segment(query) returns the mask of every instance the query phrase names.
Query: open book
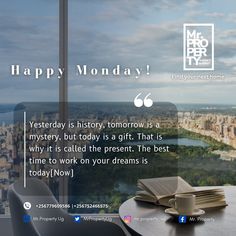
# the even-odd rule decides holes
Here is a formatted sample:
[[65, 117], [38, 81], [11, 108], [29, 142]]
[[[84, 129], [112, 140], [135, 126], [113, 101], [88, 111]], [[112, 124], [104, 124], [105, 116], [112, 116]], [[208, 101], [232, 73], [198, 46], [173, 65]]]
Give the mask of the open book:
[[215, 207], [227, 206], [225, 199], [224, 189], [218, 188], [211, 188], [203, 190], [196, 190], [183, 179], [178, 176], [174, 177], [167, 177], [147, 179], [139, 179], [137, 184], [140, 191], [137, 191], [135, 198], [135, 200], [143, 201], [170, 207], [169, 202], [168, 204], [169, 199], [174, 198], [174, 195], [180, 193], [191, 193], [196, 195], [196, 207], [201, 209]]

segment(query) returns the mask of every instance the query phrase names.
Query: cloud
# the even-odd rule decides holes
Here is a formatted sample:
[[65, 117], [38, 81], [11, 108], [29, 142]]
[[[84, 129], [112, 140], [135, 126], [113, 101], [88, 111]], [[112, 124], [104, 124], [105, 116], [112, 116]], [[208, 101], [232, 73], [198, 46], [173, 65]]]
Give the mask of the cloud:
[[225, 19], [227, 22], [236, 23], [236, 13], [230, 13], [230, 15], [229, 13]]
[[151, 11], [153, 11], [157, 13], [164, 10], [173, 10], [180, 9], [184, 7], [188, 7], [191, 8], [195, 7], [200, 3], [204, 1], [200, 0], [187, 0], [189, 1], [181, 0], [175, 0], [177, 1], [169, 0], [158, 0], [160, 1], [152, 0], [137, 0], [133, 1], [127, 0], [114, 1], [104, 0], [102, 3], [106, 5], [106, 6], [103, 11], [99, 12], [96, 17], [96, 19], [107, 21], [108, 20], [120, 21], [130, 19], [136, 20], [147, 14]]
[[215, 18], [223, 17], [226, 15], [224, 13], [218, 12], [209, 12], [204, 14], [206, 15], [204, 16]]
[[78, 39], [78, 41], [74, 40], [71, 44], [71, 48], [77, 49], [72, 51], [70, 55], [72, 64], [89, 64], [93, 66], [112, 66], [118, 64], [125, 66], [135, 67], [136, 66], [143, 66], [149, 63], [153, 72], [160, 71], [158, 72], [167, 71], [174, 71], [178, 70], [178, 66], [182, 69], [181, 62], [182, 64], [182, 24], [172, 23], [168, 23], [164, 24], [152, 24], [141, 26], [131, 34], [125, 36], [121, 35], [122, 36], [113, 35], [108, 33], [106, 34], [94, 31], [79, 30], [71, 37], [74, 39]]
[[57, 84], [56, 80], [51, 82], [43, 80], [36, 81], [20, 78], [15, 79], [10, 76], [10, 64], [19, 64], [23, 67], [27, 67], [34, 68], [40, 66], [40, 67], [57, 66], [58, 62], [58, 37], [57, 22], [55, 18], [51, 17], [41, 17], [40, 19], [32, 17], [26, 17], [12, 16], [12, 17], [0, 15], [0, 50], [1, 58], [0, 62], [1, 72], [1, 90], [9, 88], [13, 88], [24, 91], [27, 90], [42, 89], [46, 89], [49, 87], [53, 88]]

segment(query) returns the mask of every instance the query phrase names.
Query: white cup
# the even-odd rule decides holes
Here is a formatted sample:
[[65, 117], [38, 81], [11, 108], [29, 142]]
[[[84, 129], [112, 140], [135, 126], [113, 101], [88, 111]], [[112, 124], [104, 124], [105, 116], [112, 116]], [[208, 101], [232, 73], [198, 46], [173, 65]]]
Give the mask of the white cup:
[[177, 210], [179, 214], [190, 215], [192, 214], [195, 208], [195, 202], [196, 196], [192, 194], [177, 194], [174, 196], [176, 197], [169, 200], [169, 205], [170, 203], [171, 207]]

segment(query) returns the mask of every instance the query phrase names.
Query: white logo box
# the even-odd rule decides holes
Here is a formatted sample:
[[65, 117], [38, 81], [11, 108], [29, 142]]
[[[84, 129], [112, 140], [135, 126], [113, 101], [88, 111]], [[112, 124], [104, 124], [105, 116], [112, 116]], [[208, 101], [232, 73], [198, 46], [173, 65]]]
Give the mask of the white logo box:
[[[187, 23], [183, 25], [183, 70], [188, 71], [210, 71], [214, 70], [214, 24], [206, 23]], [[201, 53], [203, 55], [197, 55]], [[205, 67], [204, 65], [205, 62]]]

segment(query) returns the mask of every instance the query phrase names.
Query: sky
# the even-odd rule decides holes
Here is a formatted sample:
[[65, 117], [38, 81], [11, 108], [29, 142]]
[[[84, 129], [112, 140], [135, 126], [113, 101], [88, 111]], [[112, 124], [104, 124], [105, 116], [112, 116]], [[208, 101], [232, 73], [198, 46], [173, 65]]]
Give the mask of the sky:
[[[132, 101], [137, 94], [141, 93], [145, 95], [149, 93], [154, 101], [168, 101], [174, 103], [194, 103], [235, 104], [236, 98], [236, 84], [235, 80], [236, 70], [236, 5], [234, 0], [219, 1], [215, 0], [178, 0], [174, 1], [168, 0], [89, 0], [69, 0], [69, 101]], [[58, 80], [15, 78], [10, 75], [10, 64], [18, 64], [24, 67], [58, 67], [59, 26], [58, 5], [58, 0], [14, 0], [10, 2], [0, 1], [0, 103], [18, 103], [28, 101], [58, 101]], [[174, 80], [170, 77], [175, 74], [189, 74], [183, 71], [183, 23], [213, 23], [215, 27], [215, 70], [211, 72], [195, 72], [193, 73], [224, 75], [224, 80], [196, 80], [192, 81]], [[117, 78], [99, 76], [95, 78], [75, 76], [74, 68], [76, 64], [86, 65], [97, 68], [106, 67], [111, 68], [119, 64], [125, 67], [142, 67], [150, 64], [150, 75], [136, 79], [132, 76], [128, 78], [121, 77]]]

